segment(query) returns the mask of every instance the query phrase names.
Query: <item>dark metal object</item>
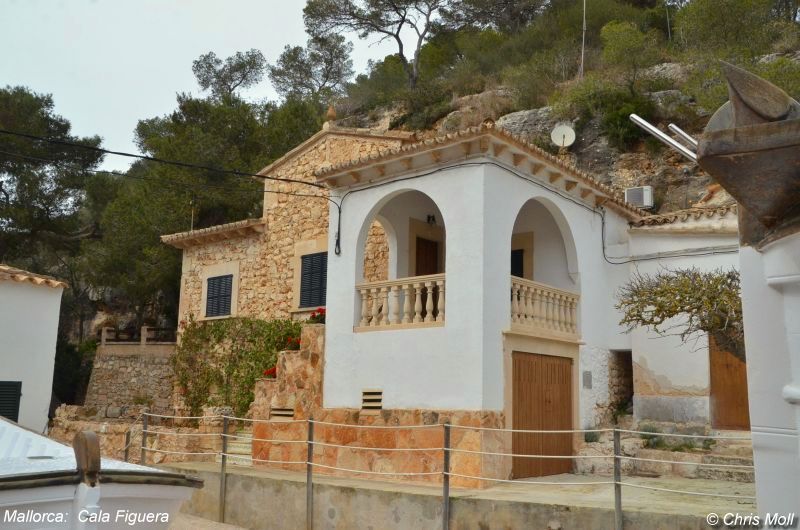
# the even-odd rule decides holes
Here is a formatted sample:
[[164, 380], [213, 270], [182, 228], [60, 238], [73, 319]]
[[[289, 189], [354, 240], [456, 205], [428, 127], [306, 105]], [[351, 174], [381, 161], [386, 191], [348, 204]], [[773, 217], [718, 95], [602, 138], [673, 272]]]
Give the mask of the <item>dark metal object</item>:
[[613, 475], [614, 473], [614, 482], [615, 522], [615, 530], [623, 530], [624, 522], [623, 523], [622, 500], [621, 469], [621, 448], [620, 431], [614, 428], [613, 435], [614, 459]]
[[146, 465], [146, 444], [148, 425], [148, 417], [145, 412], [142, 416], [142, 429], [141, 446], [140, 465]]
[[219, 504], [219, 522], [224, 523], [225, 519], [226, 489], [227, 477], [226, 469], [227, 465], [227, 455], [228, 439], [227, 435], [228, 431], [228, 416], [223, 416], [223, 428], [221, 436], [222, 440], [220, 485]]
[[131, 441], [131, 433], [130, 429], [126, 431], [125, 442], [124, 457], [124, 461], [127, 462], [129, 461], [129, 453]]
[[800, 230], [800, 104], [775, 85], [738, 67], [725, 63], [723, 69], [728, 82], [730, 99], [713, 115], [699, 141], [698, 150], [698, 163], [720, 183], [740, 204], [740, 239], [742, 244], [762, 247], [770, 242]]
[[444, 429], [443, 438], [443, 512], [442, 516], [443, 530], [449, 530], [450, 510], [450, 449], [450, 437], [451, 431], [449, 422], [443, 425]]
[[313, 454], [314, 426], [313, 417], [309, 417], [308, 422], [307, 449], [306, 490], [306, 526], [307, 530], [313, 530], [313, 465]]

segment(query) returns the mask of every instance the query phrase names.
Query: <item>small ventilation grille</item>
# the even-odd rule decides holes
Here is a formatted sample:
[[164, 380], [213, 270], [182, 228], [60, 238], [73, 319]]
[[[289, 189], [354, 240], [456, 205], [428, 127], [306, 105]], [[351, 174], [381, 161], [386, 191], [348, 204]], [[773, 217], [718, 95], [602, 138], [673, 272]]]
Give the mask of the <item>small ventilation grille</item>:
[[290, 419], [294, 418], [294, 408], [282, 408], [272, 407], [270, 410], [270, 419], [276, 418], [280, 419], [281, 418], [286, 418]]
[[378, 411], [382, 409], [382, 390], [362, 390], [362, 410], [369, 411]]
[[653, 199], [653, 190], [652, 186], [640, 186], [638, 187], [633, 187], [625, 189], [625, 201], [630, 204], [637, 207], [646, 209], [648, 208], [652, 208], [654, 204]]

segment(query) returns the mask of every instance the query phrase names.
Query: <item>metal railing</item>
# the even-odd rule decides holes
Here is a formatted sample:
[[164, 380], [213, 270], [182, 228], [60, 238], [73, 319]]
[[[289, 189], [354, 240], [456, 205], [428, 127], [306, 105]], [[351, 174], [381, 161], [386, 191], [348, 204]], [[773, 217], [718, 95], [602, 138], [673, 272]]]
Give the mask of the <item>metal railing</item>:
[[[644, 437], [670, 437], [721, 440], [750, 440], [749, 436], [724, 436], [653, 432], [618, 429], [525, 430], [454, 425], [448, 423], [417, 425], [364, 425], [327, 422], [311, 419], [278, 421], [270, 420], [258, 420], [224, 415], [210, 416], [172, 416], [144, 413], [142, 417], [141, 463], [146, 465], [148, 452], [171, 455], [220, 457], [220, 496], [219, 519], [224, 523], [228, 459], [239, 459], [257, 463], [306, 466], [306, 522], [309, 530], [313, 527], [313, 474], [315, 468], [351, 474], [379, 477], [421, 477], [442, 476], [443, 530], [449, 530], [450, 499], [450, 478], [455, 477], [467, 480], [546, 486], [614, 486], [615, 529], [623, 529], [623, 488], [627, 487], [674, 494], [731, 499], [742, 501], [755, 501], [755, 496], [712, 492], [678, 490], [623, 481], [621, 464], [625, 460], [716, 468], [751, 470], [755, 467], [749, 464], [724, 464], [636, 457], [624, 455], [621, 448], [621, 434], [626, 434]], [[454, 472], [449, 464], [453, 453], [516, 458], [556, 459], [613, 459], [613, 479], [594, 481], [559, 481], [523, 480], [471, 475]], [[450, 446], [452, 429], [509, 433], [543, 434], [611, 433], [613, 437], [613, 454], [601, 455], [563, 455], [521, 454], [465, 449]], [[314, 446], [356, 451], [417, 452], [442, 451], [441, 469], [431, 471], [404, 472], [400, 471], [379, 471], [333, 466], [314, 461]], [[342, 429], [442, 429], [442, 447], [372, 447], [361, 445], [346, 445], [315, 439], [315, 426], [335, 427]], [[305, 444], [307, 448], [305, 460], [277, 460], [248, 457], [228, 452], [228, 443], [230, 439], [277, 444]], [[274, 425], [303, 424], [307, 426], [305, 439], [288, 439], [262, 438], [230, 433], [229, 428], [235, 422], [264, 423]], [[161, 436], [220, 438], [221, 451], [173, 451], [147, 447], [148, 435]], [[190, 433], [152, 430], [148, 428], [148, 417], [188, 420], [223, 420], [220, 433]]]

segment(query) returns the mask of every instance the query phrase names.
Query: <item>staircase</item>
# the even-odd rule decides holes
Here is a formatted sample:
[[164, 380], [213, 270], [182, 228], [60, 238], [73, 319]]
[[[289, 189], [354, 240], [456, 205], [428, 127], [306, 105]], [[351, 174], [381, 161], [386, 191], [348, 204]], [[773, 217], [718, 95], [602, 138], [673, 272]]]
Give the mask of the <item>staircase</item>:
[[[752, 445], [752, 440], [724, 440], [717, 440], [710, 453], [703, 458], [703, 463], [753, 466]], [[753, 469], [743, 468], [700, 467], [697, 472], [698, 478], [703, 478], [743, 482], [754, 482], [754, 476]], [[748, 436], [746, 431], [714, 431], [713, 435], [737, 437]]]
[[252, 428], [248, 427], [237, 430], [233, 433], [236, 437], [229, 437], [227, 440], [227, 454], [232, 455], [228, 459], [228, 464], [235, 465], [252, 465], [252, 443], [251, 439], [253, 435]]

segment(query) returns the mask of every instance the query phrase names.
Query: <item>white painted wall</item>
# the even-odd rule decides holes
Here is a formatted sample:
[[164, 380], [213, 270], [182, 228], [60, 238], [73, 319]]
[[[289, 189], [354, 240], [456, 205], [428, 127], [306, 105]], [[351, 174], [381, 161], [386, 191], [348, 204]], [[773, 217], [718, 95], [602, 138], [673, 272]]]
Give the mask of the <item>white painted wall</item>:
[[525, 204], [520, 211], [514, 225], [513, 234], [533, 232], [533, 267], [534, 275], [533, 280], [566, 290], [576, 290], [576, 284], [570, 275], [569, 265], [562, 235], [550, 212], [539, 202], [532, 200]]
[[797, 511], [800, 506], [800, 439], [797, 434], [800, 429], [800, 233], [772, 244], [761, 253], [750, 247], [742, 247], [739, 254], [741, 268], [750, 415], [754, 454], [757, 503], [759, 513]]
[[[632, 359], [636, 370], [645, 370], [664, 388], [660, 396], [643, 395], [634, 387], [634, 415], [639, 419], [652, 419], [662, 421], [684, 421], [705, 422], [709, 420], [709, 357], [707, 336], [701, 333], [686, 344], [679, 337], [672, 335], [660, 335], [642, 328], [636, 328], [631, 334]], [[725, 247], [738, 244], [738, 235], [729, 233], [713, 234], [670, 233], [657, 230], [633, 229], [630, 235], [630, 251], [632, 256], [646, 256], [658, 253], [695, 250], [712, 247]], [[676, 257], [631, 262], [629, 266], [631, 273], [653, 274], [665, 268], [670, 270], [695, 267], [703, 271], [738, 269], [738, 254], [731, 253], [686, 257]], [[680, 329], [680, 321], [676, 319], [665, 327], [676, 326], [674, 333]]]
[[60, 304], [63, 288], [0, 280], [0, 381], [22, 381], [19, 423], [24, 426], [37, 432], [42, 432], [47, 424], [53, 378], [55, 350]]
[[[359, 407], [362, 388], [382, 388], [385, 408], [414, 408], [503, 410], [503, 331], [509, 327], [510, 301], [509, 290], [511, 237], [519, 210], [531, 199], [538, 199], [553, 217], [547, 229], [557, 226], [566, 243], [566, 260], [572, 275], [558, 280], [564, 288], [580, 292], [579, 323], [584, 342], [601, 350], [629, 348], [629, 338], [620, 332], [612, 296], [618, 285], [627, 278], [628, 267], [611, 265], [601, 257], [601, 216], [549, 189], [547, 185], [528, 182], [495, 165], [469, 166], [442, 170], [407, 182], [396, 182], [349, 194], [343, 209], [341, 227], [341, 255], [329, 257], [324, 394], [324, 407]], [[398, 192], [411, 189], [423, 192], [433, 200], [440, 211], [446, 231], [447, 322], [442, 328], [353, 333], [357, 299], [355, 284], [360, 275], [364, 239], [371, 219]], [[607, 214], [606, 239], [615, 249], [626, 241], [627, 222], [612, 212]], [[331, 227], [336, 225], [336, 210], [331, 210]]]

